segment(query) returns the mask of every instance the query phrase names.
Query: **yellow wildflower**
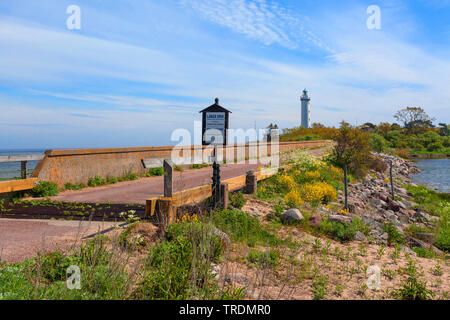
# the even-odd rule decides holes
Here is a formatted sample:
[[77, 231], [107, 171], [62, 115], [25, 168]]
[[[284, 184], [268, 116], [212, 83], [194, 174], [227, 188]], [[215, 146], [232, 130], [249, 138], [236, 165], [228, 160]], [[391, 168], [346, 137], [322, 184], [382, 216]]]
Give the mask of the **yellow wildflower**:
[[292, 207], [296, 207], [302, 204], [303, 202], [300, 195], [298, 191], [295, 191], [293, 190], [286, 194], [285, 199], [287, 204]]

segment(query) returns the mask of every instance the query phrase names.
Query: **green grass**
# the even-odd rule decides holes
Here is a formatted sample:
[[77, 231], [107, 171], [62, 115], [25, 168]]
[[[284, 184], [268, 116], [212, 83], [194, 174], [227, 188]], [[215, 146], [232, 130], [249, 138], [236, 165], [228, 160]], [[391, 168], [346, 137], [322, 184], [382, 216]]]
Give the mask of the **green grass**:
[[94, 187], [104, 185], [106, 184], [106, 180], [102, 177], [97, 175], [93, 178], [89, 178], [88, 182], [88, 186], [90, 187]]
[[335, 222], [334, 221], [330, 221], [326, 219], [322, 220], [319, 226], [316, 230], [320, 234], [325, 235], [342, 242], [345, 242], [353, 240], [355, 236], [358, 231], [363, 233], [363, 234], [367, 235], [370, 230], [370, 228], [362, 222], [359, 218], [355, 217], [351, 224]]
[[441, 250], [450, 251], [450, 194], [446, 193], [439, 193], [420, 185], [415, 187], [408, 185], [406, 188], [412, 195], [413, 200], [421, 206], [429, 214], [439, 217], [439, 221], [436, 228], [437, 228], [436, 236], [434, 244]]
[[434, 294], [431, 290], [428, 289], [425, 281], [420, 279], [422, 274], [417, 270], [416, 264], [413, 260], [409, 260], [407, 268], [405, 268], [405, 271], [408, 276], [408, 278], [400, 284], [400, 286], [392, 291], [391, 295], [395, 298], [401, 300], [429, 300], [433, 298]]
[[403, 244], [406, 242], [405, 238], [397, 229], [391, 222], [387, 223], [384, 223], [383, 228], [382, 226], [383, 231], [387, 233], [388, 235], [388, 243], [393, 244]]
[[47, 181], [41, 181], [32, 189], [32, 193], [34, 197], [47, 197], [54, 196], [58, 195], [58, 187], [56, 183]]
[[203, 164], [192, 164], [190, 168], [193, 169], [199, 169], [204, 168], [210, 166], [206, 163], [201, 163]]
[[248, 255], [248, 261], [254, 264], [264, 267], [268, 266], [269, 267], [275, 267], [280, 264], [279, 258], [279, 254], [277, 251], [273, 250], [269, 250], [265, 252], [263, 252], [256, 250], [250, 250], [249, 254]]
[[67, 183], [64, 185], [64, 189], [67, 190], [80, 190], [87, 187], [86, 186], [86, 185], [82, 183], [78, 184]]
[[160, 176], [164, 175], [164, 169], [162, 167], [158, 167], [156, 168], [152, 168], [148, 171], [147, 176]]
[[414, 150], [410, 152], [411, 154], [422, 155], [446, 155], [450, 154], [450, 148], [445, 148], [441, 149], [432, 151], [424, 150], [414, 151]]
[[282, 240], [278, 238], [264, 227], [258, 219], [250, 216], [242, 211], [237, 209], [235, 210], [226, 210], [216, 211], [212, 213], [212, 223], [221, 230], [229, 235], [234, 242], [244, 242], [250, 246], [261, 245], [266, 246], [264, 245], [276, 246], [282, 243]]
[[238, 299], [242, 298], [243, 291], [227, 288], [222, 290], [214, 279], [214, 275], [211, 270], [211, 263], [216, 262], [221, 258], [222, 250], [219, 236], [214, 233], [211, 225], [194, 222], [190, 223], [177, 223], [169, 225], [166, 239], [150, 249], [145, 266], [145, 277], [135, 288], [132, 297], [136, 299], [193, 299], [222, 299], [229, 298]]
[[242, 208], [245, 204], [247, 201], [242, 192], [236, 192], [234, 193], [230, 192], [229, 194], [229, 198], [231, 206], [238, 209], [242, 209]]
[[[106, 248], [104, 240], [98, 237], [81, 246], [81, 250], [67, 254], [57, 251], [40, 255], [21, 263], [13, 263], [0, 267], [0, 299], [10, 299], [14, 300], [37, 299], [63, 300], [70, 299], [126, 299], [130, 290], [128, 281], [129, 277], [125, 271], [126, 261], [122, 261], [112, 258], [116, 255]], [[80, 268], [82, 276], [81, 290], [71, 290], [66, 287], [67, 269], [71, 265], [75, 265]]]

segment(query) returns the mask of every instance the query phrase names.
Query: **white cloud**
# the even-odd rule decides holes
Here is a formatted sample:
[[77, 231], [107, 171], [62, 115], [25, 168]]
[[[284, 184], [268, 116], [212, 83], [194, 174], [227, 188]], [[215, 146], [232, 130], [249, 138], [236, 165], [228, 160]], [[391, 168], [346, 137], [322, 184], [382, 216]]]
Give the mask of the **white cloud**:
[[251, 39], [259, 41], [266, 45], [277, 44], [290, 49], [304, 49], [313, 46], [329, 52], [333, 51], [305, 24], [306, 17], [299, 14], [295, 14], [276, 2], [263, 0], [198, 0], [194, 1], [186, 0], [179, 0], [183, 5], [191, 8], [203, 18], [216, 24], [226, 27]]

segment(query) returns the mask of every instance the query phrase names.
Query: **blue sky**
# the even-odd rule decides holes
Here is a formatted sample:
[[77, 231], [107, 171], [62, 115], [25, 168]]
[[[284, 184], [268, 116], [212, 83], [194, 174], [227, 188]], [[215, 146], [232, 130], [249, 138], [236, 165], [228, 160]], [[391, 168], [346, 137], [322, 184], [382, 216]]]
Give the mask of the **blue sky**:
[[[450, 122], [450, 0], [383, 1], [255, 0], [173, 0], [161, 1], [139, 0], [40, 0], [1, 0], [0, 5], [0, 148], [114, 147], [175, 144], [170, 139], [171, 133], [179, 127], [193, 131], [193, 122], [200, 119], [198, 111], [211, 104], [219, 96], [221, 105], [231, 110], [231, 128], [240, 128], [262, 128], [275, 121], [281, 128], [297, 126], [300, 122], [300, 94], [306, 86], [310, 92], [312, 110], [311, 121], [336, 126], [342, 119], [352, 123], [391, 121], [396, 110], [409, 105], [420, 106], [440, 122]], [[381, 30], [370, 30], [366, 27], [367, 9], [372, 4], [381, 8]], [[81, 30], [68, 30], [66, 7], [77, 4], [81, 10]]]

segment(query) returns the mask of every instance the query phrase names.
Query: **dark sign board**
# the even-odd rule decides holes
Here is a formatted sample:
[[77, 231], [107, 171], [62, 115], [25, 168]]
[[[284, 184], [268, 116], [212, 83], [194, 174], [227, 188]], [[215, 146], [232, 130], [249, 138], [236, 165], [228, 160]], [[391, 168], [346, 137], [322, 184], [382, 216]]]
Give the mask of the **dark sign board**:
[[229, 126], [229, 113], [232, 113], [219, 105], [219, 100], [217, 97], [214, 102], [216, 103], [199, 112], [202, 113], [202, 145], [216, 144], [227, 145], [227, 133]]

